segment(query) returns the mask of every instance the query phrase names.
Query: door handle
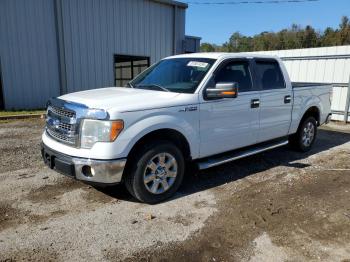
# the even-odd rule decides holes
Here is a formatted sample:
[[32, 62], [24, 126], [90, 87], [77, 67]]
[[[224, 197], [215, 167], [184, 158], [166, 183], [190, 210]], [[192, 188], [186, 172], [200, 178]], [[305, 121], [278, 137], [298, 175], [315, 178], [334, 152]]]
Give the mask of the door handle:
[[258, 99], [252, 99], [251, 102], [251, 108], [258, 108], [260, 105], [260, 100]]
[[290, 103], [292, 98], [290, 97], [292, 96], [288, 95], [284, 97], [284, 102], [285, 104]]

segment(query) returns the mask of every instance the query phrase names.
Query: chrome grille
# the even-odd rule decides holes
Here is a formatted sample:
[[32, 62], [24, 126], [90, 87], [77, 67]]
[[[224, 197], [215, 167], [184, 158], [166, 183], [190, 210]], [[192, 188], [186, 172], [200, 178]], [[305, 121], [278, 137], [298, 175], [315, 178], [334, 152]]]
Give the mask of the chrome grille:
[[53, 106], [49, 106], [47, 110], [46, 127], [47, 134], [54, 139], [60, 142], [73, 146], [77, 146], [78, 136], [78, 132], [76, 114], [74, 111], [65, 108], [61, 108]]
[[49, 110], [56, 115], [63, 117], [72, 118], [76, 117], [75, 116], [75, 112], [67, 109], [64, 109], [53, 106], [51, 106], [50, 105]]
[[68, 145], [74, 147], [79, 147], [79, 128], [81, 121], [85, 118], [94, 119], [105, 120], [109, 119], [109, 115], [105, 110], [101, 109], [91, 109], [83, 104], [76, 103], [72, 102], [68, 102], [58, 98], [51, 98], [48, 102], [47, 114], [46, 119], [46, 134], [52, 138], [60, 142]]
[[59, 128], [67, 131], [74, 131], [75, 125], [71, 124], [64, 123], [60, 123], [59, 126]]
[[76, 138], [74, 137], [67, 137], [67, 136], [53, 130], [49, 128], [46, 129], [46, 130], [49, 135], [53, 138], [64, 143], [71, 144], [71, 145], [75, 145], [76, 143]]

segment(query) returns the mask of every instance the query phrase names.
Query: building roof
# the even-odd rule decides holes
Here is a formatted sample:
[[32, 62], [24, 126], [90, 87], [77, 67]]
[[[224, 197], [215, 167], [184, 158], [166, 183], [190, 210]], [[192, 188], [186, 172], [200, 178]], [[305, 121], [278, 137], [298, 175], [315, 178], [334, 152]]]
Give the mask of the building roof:
[[185, 38], [193, 39], [200, 40], [203, 38], [197, 36], [185, 35]]
[[188, 8], [188, 4], [182, 2], [170, 0], [152, 0], [150, 1], [161, 3], [170, 5], [175, 6], [182, 8]]

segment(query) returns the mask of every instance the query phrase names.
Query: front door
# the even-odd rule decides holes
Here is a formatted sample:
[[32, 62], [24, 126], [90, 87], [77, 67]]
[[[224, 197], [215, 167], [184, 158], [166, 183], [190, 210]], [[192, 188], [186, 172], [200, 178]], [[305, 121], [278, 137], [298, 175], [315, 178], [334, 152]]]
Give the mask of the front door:
[[244, 59], [236, 59], [223, 62], [216, 71], [207, 85], [207, 89], [215, 87], [216, 83], [227, 82], [238, 82], [238, 96], [235, 98], [227, 98], [215, 100], [205, 100], [200, 105], [200, 156], [204, 157], [250, 145], [256, 143], [259, 124], [259, 107], [253, 102], [259, 100], [259, 92], [254, 87], [251, 75], [250, 64], [250, 60]]
[[287, 86], [284, 79], [279, 63], [273, 59], [255, 59], [258, 86], [259, 84], [261, 89], [260, 100], [260, 125], [258, 138], [258, 142], [262, 142], [281, 137], [286, 136], [288, 133], [291, 121], [292, 103], [292, 91], [291, 86]]

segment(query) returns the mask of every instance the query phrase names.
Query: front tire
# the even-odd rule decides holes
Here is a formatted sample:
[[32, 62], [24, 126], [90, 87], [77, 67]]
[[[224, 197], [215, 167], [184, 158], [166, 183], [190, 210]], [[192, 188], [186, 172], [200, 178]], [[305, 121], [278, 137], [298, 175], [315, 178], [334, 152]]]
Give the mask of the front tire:
[[314, 117], [308, 117], [303, 120], [298, 129], [297, 133], [290, 136], [289, 141], [290, 145], [295, 149], [302, 152], [306, 152], [310, 150], [311, 149], [316, 138], [317, 132], [317, 123]]
[[166, 141], [159, 141], [146, 144], [143, 148], [134, 154], [128, 161], [132, 161], [128, 165], [128, 169], [126, 175], [125, 184], [128, 191], [137, 199], [142, 202], [153, 204], [160, 202], [172, 196], [179, 188], [183, 179], [185, 168], [185, 161], [182, 153], [173, 143]]

